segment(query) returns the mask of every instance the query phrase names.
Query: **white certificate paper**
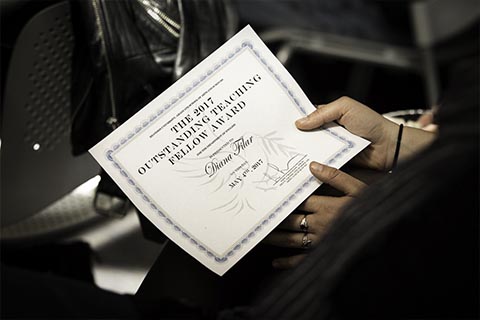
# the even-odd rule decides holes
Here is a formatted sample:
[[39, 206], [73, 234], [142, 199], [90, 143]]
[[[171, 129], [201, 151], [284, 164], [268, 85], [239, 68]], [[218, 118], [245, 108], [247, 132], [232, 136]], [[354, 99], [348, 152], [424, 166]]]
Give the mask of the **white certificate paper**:
[[237, 262], [269, 233], [321, 184], [309, 172], [308, 163], [314, 160], [339, 168], [368, 145], [368, 141], [351, 134], [340, 126], [331, 126], [311, 132], [301, 132], [294, 125], [295, 120], [315, 110], [296, 82], [248, 25], [183, 77], [89, 151], [142, 213], [170, 239], [218, 275], [222, 275]]

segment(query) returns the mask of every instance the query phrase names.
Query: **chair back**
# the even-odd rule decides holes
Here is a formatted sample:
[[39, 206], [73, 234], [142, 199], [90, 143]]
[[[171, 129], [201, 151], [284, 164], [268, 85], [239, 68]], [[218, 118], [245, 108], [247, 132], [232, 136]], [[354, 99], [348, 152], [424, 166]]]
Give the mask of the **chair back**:
[[34, 16], [24, 27], [17, 39], [12, 54], [6, 79], [3, 109], [0, 156], [1, 164], [1, 226], [6, 226], [32, 216], [98, 173], [99, 169], [91, 156], [87, 154], [77, 157], [72, 157], [70, 139], [70, 90], [74, 90], [71, 86], [71, 60], [73, 45], [73, 38], [70, 19], [70, 10], [68, 2], [61, 2], [45, 9]]

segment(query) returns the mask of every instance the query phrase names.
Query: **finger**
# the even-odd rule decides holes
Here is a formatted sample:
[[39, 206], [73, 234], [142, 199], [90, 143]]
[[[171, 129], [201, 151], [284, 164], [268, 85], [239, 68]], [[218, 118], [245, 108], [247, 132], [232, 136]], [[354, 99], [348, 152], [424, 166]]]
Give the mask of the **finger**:
[[290, 269], [295, 267], [301, 263], [305, 258], [308, 255], [304, 254], [299, 254], [301, 255], [295, 255], [295, 256], [279, 258], [275, 259], [272, 261], [272, 265], [274, 268], [281, 269]]
[[307, 198], [298, 208], [303, 211], [310, 213], [307, 217], [308, 222], [310, 226], [314, 226], [315, 217], [318, 215], [322, 217], [329, 216], [335, 213], [337, 213], [352, 199], [348, 197], [320, 196], [314, 195]]
[[322, 196], [312, 195], [311, 194], [303, 203], [302, 202], [298, 208], [300, 210], [311, 213], [317, 212], [321, 212], [323, 208], [324, 203], [322, 201]]
[[[310, 233], [306, 234], [299, 232], [291, 232], [278, 230], [270, 233], [263, 241], [263, 243], [280, 247], [289, 248], [305, 249], [316, 245], [317, 241], [317, 236]], [[304, 242], [308, 242], [309, 243], [304, 245]]]
[[335, 168], [324, 165], [317, 162], [312, 162], [310, 165], [310, 169], [312, 173], [316, 178], [325, 183], [330, 185], [338, 190], [343, 192], [347, 195], [355, 196], [359, 194], [366, 186], [366, 184], [359, 180]]
[[303, 231], [300, 225], [305, 216], [305, 214], [290, 214], [278, 227], [279, 229], [286, 230], [290, 231], [303, 232]]

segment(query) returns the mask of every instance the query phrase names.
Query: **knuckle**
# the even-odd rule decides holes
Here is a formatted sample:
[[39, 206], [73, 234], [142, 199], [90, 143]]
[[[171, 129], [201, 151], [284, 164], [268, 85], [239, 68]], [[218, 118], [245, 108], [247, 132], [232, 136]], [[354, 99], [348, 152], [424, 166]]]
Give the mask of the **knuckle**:
[[313, 196], [311, 196], [307, 198], [304, 203], [305, 208], [311, 208], [314, 202], [314, 200]]
[[324, 182], [328, 182], [327, 183], [336, 179], [341, 173], [341, 171], [335, 168], [331, 168], [331, 166], [326, 172], [326, 179], [328, 180]]
[[319, 222], [319, 217], [316, 217], [323, 215], [320, 213], [318, 214], [312, 214], [308, 216], [308, 227], [309, 225], [308, 231], [311, 232], [316, 233], [317, 228], [318, 230]]
[[343, 105], [351, 103], [354, 100], [347, 96], [341, 96], [341, 97], [337, 99], [337, 102]]
[[307, 117], [307, 118], [311, 119], [315, 119], [321, 116], [322, 112], [321, 109], [317, 108], [316, 110], [310, 113]]

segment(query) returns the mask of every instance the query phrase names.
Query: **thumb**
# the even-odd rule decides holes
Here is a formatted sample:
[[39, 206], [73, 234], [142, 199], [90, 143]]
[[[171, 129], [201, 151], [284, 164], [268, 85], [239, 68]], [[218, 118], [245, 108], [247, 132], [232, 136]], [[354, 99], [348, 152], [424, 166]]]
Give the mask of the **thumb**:
[[312, 130], [318, 128], [323, 125], [338, 119], [341, 115], [338, 109], [329, 107], [329, 105], [321, 105], [316, 107], [317, 109], [304, 118], [298, 119], [295, 123], [298, 129], [303, 130]]
[[348, 110], [350, 103], [346, 103], [345, 101], [351, 101], [347, 98], [340, 98], [328, 104], [324, 105], [319, 105], [316, 110], [311, 113], [306, 117], [297, 120], [295, 123], [298, 129], [303, 130], [310, 130], [315, 129], [325, 124], [330, 122], [337, 121], [340, 123], [342, 118]]

